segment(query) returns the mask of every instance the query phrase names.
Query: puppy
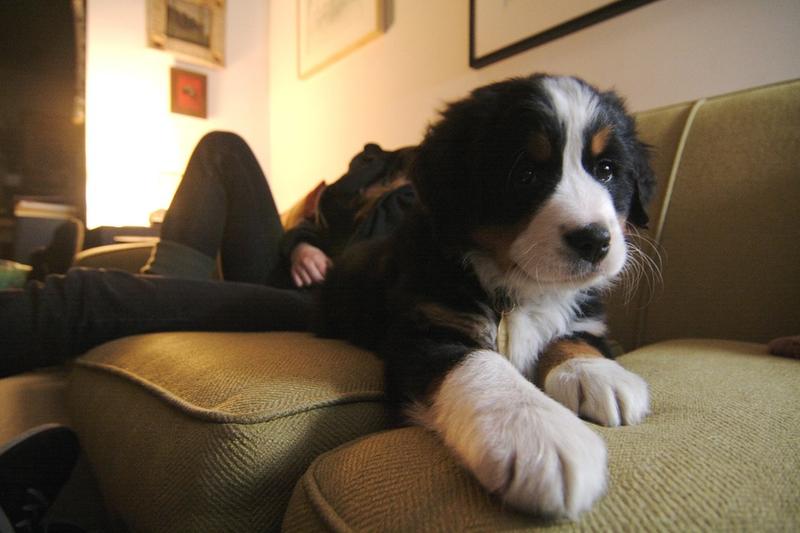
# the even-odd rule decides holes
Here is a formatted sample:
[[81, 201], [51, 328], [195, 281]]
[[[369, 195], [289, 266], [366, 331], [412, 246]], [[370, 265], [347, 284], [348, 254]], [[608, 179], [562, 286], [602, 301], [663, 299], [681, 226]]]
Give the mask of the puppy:
[[424, 138], [410, 173], [421, 204], [392, 238], [353, 248], [340, 259], [322, 289], [320, 334], [348, 339], [377, 353], [385, 360], [387, 397], [395, 408], [413, 421], [434, 430], [484, 487], [518, 510], [571, 519], [590, 507], [606, 490], [607, 464], [605, 442], [578, 417], [609, 426], [640, 423], [649, 410], [648, 388], [644, 381], [608, 358], [600, 295], [624, 269], [629, 254], [625, 225], [646, 226], [645, 205], [655, 187], [646, 146], [636, 138], [635, 126], [620, 98], [574, 78], [536, 75], [499, 82], [473, 91], [469, 97], [449, 105]]

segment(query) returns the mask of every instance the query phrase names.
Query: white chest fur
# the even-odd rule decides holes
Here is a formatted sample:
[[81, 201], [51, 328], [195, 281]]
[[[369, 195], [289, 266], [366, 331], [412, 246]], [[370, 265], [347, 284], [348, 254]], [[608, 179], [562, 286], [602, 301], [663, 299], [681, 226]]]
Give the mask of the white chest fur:
[[498, 347], [501, 352], [520, 372], [527, 373], [536, 362], [541, 351], [554, 339], [567, 334], [573, 331], [578, 311], [575, 292], [574, 293], [541, 296], [533, 302], [519, 306], [502, 317], [503, 324], [498, 331]]

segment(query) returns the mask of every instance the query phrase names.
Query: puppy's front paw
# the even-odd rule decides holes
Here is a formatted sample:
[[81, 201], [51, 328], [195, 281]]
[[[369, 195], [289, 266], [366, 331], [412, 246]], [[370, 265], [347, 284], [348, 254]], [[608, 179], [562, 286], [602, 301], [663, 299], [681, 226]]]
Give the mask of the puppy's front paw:
[[508, 504], [520, 510], [556, 517], [574, 517], [586, 510], [604, 493], [606, 485], [607, 455], [604, 441], [573, 413], [530, 383], [501, 355], [489, 351], [477, 351], [450, 372], [443, 381], [430, 408], [420, 407], [415, 411], [415, 419], [436, 431], [486, 489], [498, 495]]
[[606, 426], [632, 425], [641, 422], [649, 411], [649, 396], [647, 384], [641, 377], [627, 370], [613, 360], [599, 358], [573, 358], [559, 365], [548, 373], [544, 386], [545, 391], [551, 396], [573, 411], [586, 418]]
[[552, 400], [552, 406], [540, 402], [507, 420], [503, 427], [486, 428], [489, 434], [502, 435], [504, 446], [493, 446], [487, 451], [492, 460], [478, 465], [475, 474], [480, 478], [502, 480], [502, 484], [494, 491], [508, 504], [518, 509], [554, 517], [566, 517], [574, 519], [581, 513], [590, 509], [605, 491], [607, 474], [607, 453], [604, 441], [573, 414]]

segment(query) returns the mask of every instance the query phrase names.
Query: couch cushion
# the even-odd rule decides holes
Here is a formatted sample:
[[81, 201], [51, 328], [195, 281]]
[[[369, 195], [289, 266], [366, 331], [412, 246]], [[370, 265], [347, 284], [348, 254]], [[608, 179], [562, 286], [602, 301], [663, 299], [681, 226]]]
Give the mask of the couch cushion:
[[72, 418], [112, 513], [124, 518], [125, 526], [132, 531], [257, 531], [277, 529], [296, 480], [319, 453], [386, 426], [381, 363], [372, 355], [341, 342], [317, 339], [302, 333], [190, 333], [149, 334], [117, 340], [94, 349], [77, 361], [69, 389]]
[[770, 338], [800, 333], [800, 282], [800, 218], [797, 213], [800, 199], [800, 135], [796, 132], [800, 121], [800, 80], [709, 99], [699, 108], [689, 132], [677, 172], [660, 237], [666, 258], [663, 270], [663, 291], [656, 294], [642, 316], [639, 337], [642, 344], [680, 337], [722, 338], [767, 342]]
[[[800, 203], [800, 163], [795, 155], [800, 149], [800, 138], [795, 131], [800, 118], [800, 81], [792, 81], [711, 98], [693, 104], [682, 104], [636, 114], [637, 125], [643, 139], [654, 147], [653, 165], [659, 186], [650, 210], [652, 227], [638, 243], [661, 267], [661, 275], [644, 276], [636, 288], [629, 281], [609, 299], [609, 323], [613, 337], [627, 349], [662, 340], [681, 337], [723, 338], [765, 342], [776, 336], [795, 334], [800, 317], [796, 303], [800, 295], [800, 248], [796, 244], [800, 229], [795, 207]], [[683, 135], [685, 143], [679, 157], [678, 146]], [[674, 166], [674, 181], [667, 183]]]
[[[652, 238], [652, 228], [655, 228], [660, 217], [668, 182], [678, 147], [692, 107], [692, 103], [685, 103], [636, 114], [637, 130], [641, 139], [651, 147], [651, 165], [656, 176], [656, 190], [647, 209], [650, 220], [650, 230], [641, 230], [641, 237], [635, 241], [644, 252], [657, 259], [657, 254], [650, 242]], [[641, 309], [653, 292], [652, 279], [642, 278], [637, 286], [630, 286], [636, 280], [626, 279], [623, 287], [613, 292], [608, 300], [608, 324], [614, 339], [628, 350], [636, 347]]]
[[797, 530], [800, 526], [800, 410], [800, 361], [765, 355], [763, 345], [733, 342], [688, 340], [668, 342], [646, 347], [618, 359], [623, 365], [643, 376], [651, 385], [652, 413], [642, 425], [610, 429], [591, 426], [605, 438], [609, 447], [610, 489], [605, 497], [576, 523], [546, 524], [535, 518], [515, 513], [490, 496], [456, 462], [433, 434], [419, 428], [407, 428], [371, 435], [323, 455], [314, 462], [295, 489], [284, 523], [285, 531], [445, 531], [531, 529], [546, 525], [554, 531], [629, 531], [652, 530], [689, 531], [739, 531]]

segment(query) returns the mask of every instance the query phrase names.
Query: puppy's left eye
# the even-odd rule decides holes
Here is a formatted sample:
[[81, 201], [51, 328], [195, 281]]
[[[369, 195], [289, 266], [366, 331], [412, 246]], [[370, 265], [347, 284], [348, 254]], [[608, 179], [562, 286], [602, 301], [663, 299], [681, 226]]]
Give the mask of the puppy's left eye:
[[516, 179], [517, 185], [528, 186], [532, 184], [536, 179], [536, 175], [534, 169], [530, 168], [524, 168], [517, 172]]
[[517, 155], [508, 174], [507, 185], [515, 188], [528, 188], [536, 183], [538, 179], [536, 168], [527, 159], [524, 152], [522, 152]]
[[595, 174], [596, 179], [603, 183], [606, 183], [612, 180], [615, 176], [616, 172], [616, 168], [615, 164], [611, 161], [607, 160], [601, 160], [596, 163], [594, 174]]

